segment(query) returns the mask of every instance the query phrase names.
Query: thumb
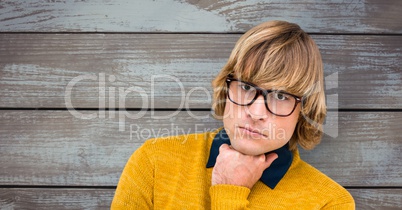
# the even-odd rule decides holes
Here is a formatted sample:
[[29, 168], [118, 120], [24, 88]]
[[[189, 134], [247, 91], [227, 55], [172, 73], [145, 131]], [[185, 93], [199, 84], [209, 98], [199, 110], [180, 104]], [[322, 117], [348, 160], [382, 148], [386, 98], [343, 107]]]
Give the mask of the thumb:
[[272, 162], [278, 158], [278, 155], [275, 153], [271, 153], [264, 155], [266, 156], [265, 161], [265, 168], [268, 168], [272, 163]]
[[229, 145], [227, 144], [223, 144], [219, 147], [219, 151], [220, 153], [225, 150], [230, 149]]

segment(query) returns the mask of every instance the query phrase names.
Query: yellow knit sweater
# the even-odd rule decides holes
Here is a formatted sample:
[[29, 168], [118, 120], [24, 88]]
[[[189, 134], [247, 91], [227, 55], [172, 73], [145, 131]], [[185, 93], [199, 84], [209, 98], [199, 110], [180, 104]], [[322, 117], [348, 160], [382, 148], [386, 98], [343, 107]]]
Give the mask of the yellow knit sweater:
[[298, 151], [293, 152], [294, 157], [290, 167], [285, 175], [273, 190], [259, 180], [251, 190], [245, 187], [226, 185], [216, 185], [211, 187], [211, 178], [212, 168], [206, 168], [212, 141], [217, 131], [198, 134], [194, 134], [153, 139], [146, 141], [142, 147], [135, 151], [127, 163], [120, 178], [111, 207], [113, 209], [136, 209], [140, 210], [151, 209], [186, 209], [190, 210], [197, 209], [221, 209], [225, 210], [248, 209], [354, 209], [354, 201], [351, 195], [341, 186], [319, 171], [300, 159]]

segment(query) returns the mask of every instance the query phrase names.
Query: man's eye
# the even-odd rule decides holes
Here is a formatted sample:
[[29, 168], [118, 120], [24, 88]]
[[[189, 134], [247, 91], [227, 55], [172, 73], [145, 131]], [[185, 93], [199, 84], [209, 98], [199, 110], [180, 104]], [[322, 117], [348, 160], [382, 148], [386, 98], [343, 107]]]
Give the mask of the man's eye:
[[280, 93], [276, 93], [274, 94], [275, 98], [275, 99], [280, 100], [288, 100], [288, 96], [286, 94]]
[[253, 88], [249, 85], [243, 84], [242, 86], [241, 84], [241, 89], [246, 90], [244, 91], [248, 91], [252, 89]]

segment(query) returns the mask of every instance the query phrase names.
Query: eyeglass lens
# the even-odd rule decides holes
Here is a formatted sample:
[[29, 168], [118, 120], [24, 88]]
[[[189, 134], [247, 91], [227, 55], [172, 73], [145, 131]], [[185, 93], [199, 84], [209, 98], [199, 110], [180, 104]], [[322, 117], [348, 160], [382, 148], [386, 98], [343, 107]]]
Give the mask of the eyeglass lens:
[[291, 95], [278, 91], [273, 90], [271, 91], [264, 90], [246, 83], [240, 81], [232, 80], [229, 84], [229, 88], [228, 93], [229, 99], [236, 104], [244, 106], [249, 105], [256, 102], [258, 92], [262, 92], [265, 97], [264, 98], [265, 104], [270, 112], [276, 115], [290, 115], [294, 109], [296, 103], [296, 99]]

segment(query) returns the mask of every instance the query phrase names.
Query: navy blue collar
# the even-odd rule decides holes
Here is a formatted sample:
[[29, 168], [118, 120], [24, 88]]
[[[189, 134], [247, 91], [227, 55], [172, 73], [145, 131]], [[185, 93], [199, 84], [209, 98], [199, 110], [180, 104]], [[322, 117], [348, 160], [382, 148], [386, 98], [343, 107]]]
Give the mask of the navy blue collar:
[[[293, 159], [293, 154], [288, 148], [288, 143], [286, 145], [276, 150], [271, 151], [277, 153], [278, 157], [263, 173], [260, 179], [263, 183], [272, 189], [276, 188], [275, 187], [283, 177], [285, 175], [291, 164]], [[209, 168], [214, 166], [216, 162], [216, 159], [219, 153], [219, 148], [222, 144], [226, 144], [231, 145], [230, 140], [224, 128], [218, 132], [214, 138], [210, 151], [210, 155], [206, 167]]]

